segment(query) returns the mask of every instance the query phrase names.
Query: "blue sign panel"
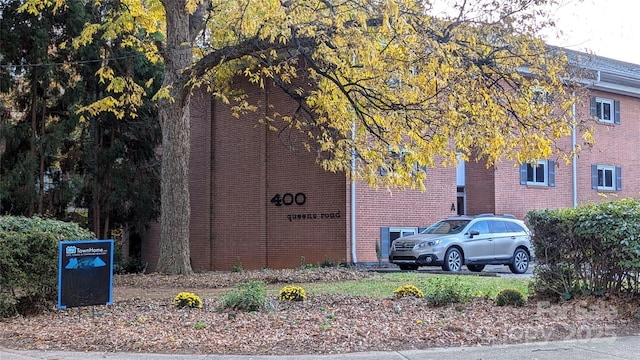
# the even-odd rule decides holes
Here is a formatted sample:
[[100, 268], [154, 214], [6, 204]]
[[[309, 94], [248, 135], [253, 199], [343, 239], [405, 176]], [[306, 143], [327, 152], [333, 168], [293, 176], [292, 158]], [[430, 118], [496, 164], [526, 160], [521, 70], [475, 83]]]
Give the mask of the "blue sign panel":
[[114, 240], [86, 240], [84, 241], [62, 241], [59, 245], [58, 299], [58, 308], [63, 309], [69, 307], [112, 304], [113, 276], [113, 260]]

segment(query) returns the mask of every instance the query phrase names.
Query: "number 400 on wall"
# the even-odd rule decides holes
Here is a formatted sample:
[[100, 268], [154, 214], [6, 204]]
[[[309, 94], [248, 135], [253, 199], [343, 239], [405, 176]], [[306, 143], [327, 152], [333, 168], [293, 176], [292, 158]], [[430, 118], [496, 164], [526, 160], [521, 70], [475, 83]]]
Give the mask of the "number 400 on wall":
[[270, 202], [277, 206], [285, 205], [286, 206], [295, 204], [296, 205], [303, 205], [306, 201], [306, 196], [303, 192], [299, 192], [294, 195], [290, 193], [285, 193], [281, 195], [279, 193], [274, 195], [271, 199]]

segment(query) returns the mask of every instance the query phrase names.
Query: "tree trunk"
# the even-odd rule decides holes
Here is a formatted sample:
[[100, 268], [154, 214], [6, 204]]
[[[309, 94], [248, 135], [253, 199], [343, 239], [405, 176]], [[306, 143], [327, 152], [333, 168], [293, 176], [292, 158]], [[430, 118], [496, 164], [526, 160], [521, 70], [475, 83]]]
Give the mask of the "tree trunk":
[[171, 101], [163, 100], [159, 103], [159, 118], [162, 131], [161, 194], [161, 227], [160, 250], [157, 268], [159, 272], [169, 274], [188, 274], [193, 272], [190, 262], [189, 234], [190, 212], [190, 203], [188, 183], [188, 171], [190, 146], [189, 109], [189, 95], [178, 86], [181, 72], [191, 64], [192, 55], [190, 46], [189, 19], [184, 0], [161, 0], [165, 7], [167, 27], [166, 34], [167, 38], [164, 59], [165, 72], [163, 86], [170, 87]]

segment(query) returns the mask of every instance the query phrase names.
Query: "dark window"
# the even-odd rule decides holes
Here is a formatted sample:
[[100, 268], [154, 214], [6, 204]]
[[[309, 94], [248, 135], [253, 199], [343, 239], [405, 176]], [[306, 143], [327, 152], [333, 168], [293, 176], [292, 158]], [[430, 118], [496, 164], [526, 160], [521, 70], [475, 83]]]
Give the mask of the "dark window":
[[509, 229], [509, 232], [527, 232], [520, 225], [512, 222], [505, 222], [505, 223]]
[[493, 233], [505, 233], [509, 232], [508, 228], [505, 222], [501, 221], [490, 221], [491, 231]]
[[520, 170], [520, 184], [525, 185], [547, 186], [554, 187], [555, 185], [555, 162], [551, 160], [540, 160], [533, 164], [526, 163], [521, 165]]
[[590, 102], [590, 115], [597, 118], [600, 122], [617, 124], [621, 124], [620, 107], [620, 101], [616, 100], [595, 97], [591, 97]]
[[535, 166], [530, 165], [532, 164], [527, 164], [527, 182], [541, 183], [542, 184], [546, 183], [546, 168], [545, 164], [540, 164], [540, 163]]
[[621, 168], [613, 166], [605, 165], [592, 165], [591, 169], [592, 183], [592, 188], [599, 190], [615, 190], [619, 191], [622, 190], [622, 181]]

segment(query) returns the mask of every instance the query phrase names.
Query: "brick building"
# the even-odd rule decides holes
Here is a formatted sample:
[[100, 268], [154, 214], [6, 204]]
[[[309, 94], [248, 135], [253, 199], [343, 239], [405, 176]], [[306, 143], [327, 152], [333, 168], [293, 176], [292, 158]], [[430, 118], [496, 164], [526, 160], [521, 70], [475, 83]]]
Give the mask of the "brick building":
[[[575, 63], [594, 74], [595, 80], [589, 82], [590, 99], [576, 105], [575, 117], [599, 117], [594, 124], [595, 147], [583, 149], [572, 163], [551, 159], [540, 159], [538, 167], [502, 162], [490, 168], [481, 163], [471, 162], [458, 167], [428, 169], [427, 192], [375, 190], [362, 183], [352, 183], [342, 174], [325, 172], [316, 164], [314, 155], [303, 150], [294, 133], [279, 133], [268, 130], [256, 121], [269, 111], [292, 112], [296, 105], [275, 86], [249, 93], [249, 102], [261, 104], [257, 112], [238, 119], [233, 117], [228, 107], [201, 93], [193, 97], [191, 112], [192, 141], [190, 170], [191, 212], [191, 245], [192, 267], [197, 270], [228, 270], [236, 266], [244, 268], [282, 268], [327, 262], [364, 264], [377, 262], [376, 242], [381, 242], [381, 260], [386, 261], [390, 241], [399, 236], [416, 232], [443, 217], [458, 213], [511, 213], [522, 219], [531, 209], [570, 207], [608, 197], [638, 197], [640, 190], [640, 155], [637, 148], [640, 133], [640, 66], [603, 58], [581, 58], [570, 52]], [[158, 229], [153, 227], [142, 239], [143, 259], [153, 271], [157, 260]], [[577, 133], [563, 143], [569, 151], [582, 136]]]
[[594, 79], [587, 82], [588, 94], [575, 105], [575, 115], [577, 119], [593, 118], [593, 136], [596, 143], [591, 147], [582, 145], [581, 134], [577, 129], [574, 136], [564, 139], [560, 144], [570, 151], [575, 144], [583, 148], [570, 164], [558, 159], [540, 159], [537, 168], [528, 165], [518, 166], [512, 163], [500, 163], [488, 169], [482, 164], [466, 163], [466, 196], [467, 212], [471, 214], [488, 212], [513, 214], [522, 219], [529, 210], [550, 208], [573, 207], [585, 203], [629, 197], [638, 197], [640, 193], [640, 89], [640, 65], [626, 63], [601, 57], [592, 57], [573, 52], [568, 52], [572, 62], [589, 71]]

